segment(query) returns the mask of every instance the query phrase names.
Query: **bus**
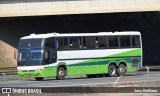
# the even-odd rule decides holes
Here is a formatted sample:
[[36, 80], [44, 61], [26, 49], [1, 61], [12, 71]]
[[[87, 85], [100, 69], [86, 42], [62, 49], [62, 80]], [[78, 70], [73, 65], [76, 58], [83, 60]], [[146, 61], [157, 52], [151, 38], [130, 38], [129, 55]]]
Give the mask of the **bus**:
[[60, 80], [65, 79], [66, 76], [85, 75], [89, 78], [98, 77], [111, 76], [109, 77], [125, 75], [126, 72], [134, 72], [142, 68], [142, 43], [141, 36], [140, 32], [136, 31], [125, 31], [123, 32], [109, 32], [87, 33], [73, 33], [61, 34], [54, 32], [55, 33], [37, 34], [33, 34], [21, 38], [19, 43], [17, 57], [17, 68], [19, 76], [25, 78], [32, 77], [38, 80], [42, 80], [45, 78], [50, 78], [55, 77]]

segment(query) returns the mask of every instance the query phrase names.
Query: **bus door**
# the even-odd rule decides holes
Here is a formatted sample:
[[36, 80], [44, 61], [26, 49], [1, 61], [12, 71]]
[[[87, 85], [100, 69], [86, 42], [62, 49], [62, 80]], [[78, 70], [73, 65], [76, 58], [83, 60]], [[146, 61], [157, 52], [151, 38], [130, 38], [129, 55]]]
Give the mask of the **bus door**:
[[[44, 61], [45, 65], [48, 65], [53, 64], [57, 62], [57, 52], [53, 50], [46, 50], [44, 53]], [[53, 71], [55, 71], [55, 68], [53, 67], [47, 67], [45, 71], [45, 75], [48, 76], [55, 76], [56, 74], [57, 73]]]

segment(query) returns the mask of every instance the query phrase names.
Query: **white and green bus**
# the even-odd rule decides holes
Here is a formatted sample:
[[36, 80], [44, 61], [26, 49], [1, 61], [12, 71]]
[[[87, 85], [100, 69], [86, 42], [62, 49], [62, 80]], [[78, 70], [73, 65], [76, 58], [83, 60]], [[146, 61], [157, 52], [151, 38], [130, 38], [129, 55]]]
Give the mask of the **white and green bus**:
[[65, 79], [65, 76], [84, 75], [90, 78], [93, 77], [100, 77], [108, 75], [109, 76], [118, 76], [123, 75], [127, 72], [134, 72], [142, 67], [142, 45], [141, 36], [140, 32], [132, 31], [126, 32], [107, 32], [91, 33], [57, 34], [59, 33], [37, 34], [32, 34], [29, 36], [22, 37], [19, 42], [18, 53], [17, 65], [18, 73], [20, 77], [26, 77], [30, 76], [38, 80], [43, 80], [43, 78], [48, 77], [46, 78], [55, 77], [58, 79]]

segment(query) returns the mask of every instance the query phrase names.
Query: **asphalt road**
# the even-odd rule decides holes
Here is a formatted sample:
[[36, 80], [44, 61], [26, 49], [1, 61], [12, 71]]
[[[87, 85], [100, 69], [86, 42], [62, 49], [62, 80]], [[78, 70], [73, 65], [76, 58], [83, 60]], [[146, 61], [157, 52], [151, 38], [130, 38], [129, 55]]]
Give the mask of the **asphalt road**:
[[[7, 81], [3, 82], [5, 81], [0, 82], [0, 87], [62, 87], [82, 85], [86, 85], [101, 84], [113, 84], [114, 87], [114, 84], [119, 77], [111, 77], [95, 78], [88, 78], [84, 77], [82, 78], [67, 78], [64, 80], [48, 79], [42, 81], [30, 80], [19, 80]], [[160, 75], [158, 74], [140, 74], [142, 75], [137, 75], [125, 76], [121, 77], [118, 81], [119, 82], [133, 82], [149, 80], [160, 80]]]

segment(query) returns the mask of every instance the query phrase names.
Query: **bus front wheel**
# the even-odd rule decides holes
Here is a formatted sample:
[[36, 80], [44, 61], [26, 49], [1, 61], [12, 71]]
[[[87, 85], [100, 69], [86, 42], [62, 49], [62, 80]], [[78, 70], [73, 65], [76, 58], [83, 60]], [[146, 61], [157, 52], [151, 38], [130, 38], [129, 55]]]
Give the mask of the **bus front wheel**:
[[120, 65], [119, 66], [117, 70], [117, 74], [118, 76], [122, 76], [125, 75], [126, 71], [126, 66], [122, 64]]
[[65, 79], [66, 71], [63, 67], [59, 67], [57, 71], [57, 77], [55, 77], [59, 80], [61, 80]]
[[110, 65], [108, 70], [108, 74], [111, 78], [112, 77], [116, 76], [116, 66], [114, 65]]

